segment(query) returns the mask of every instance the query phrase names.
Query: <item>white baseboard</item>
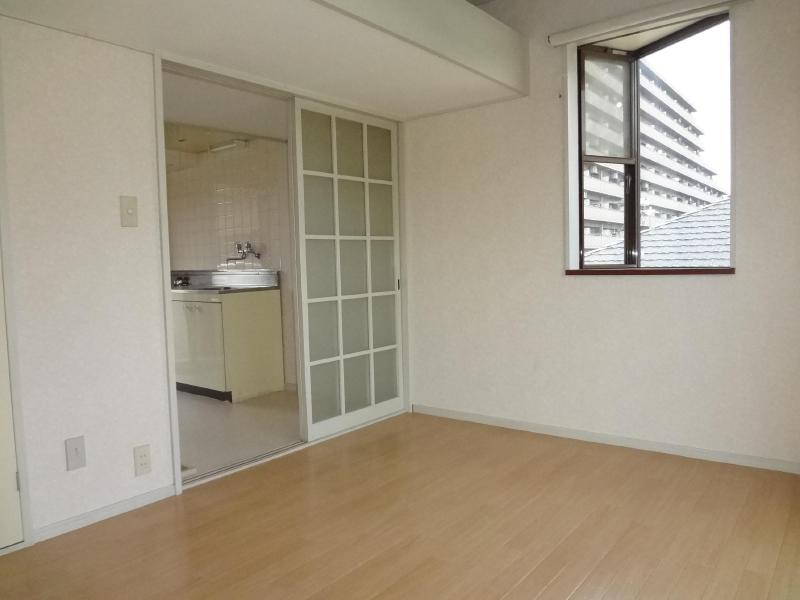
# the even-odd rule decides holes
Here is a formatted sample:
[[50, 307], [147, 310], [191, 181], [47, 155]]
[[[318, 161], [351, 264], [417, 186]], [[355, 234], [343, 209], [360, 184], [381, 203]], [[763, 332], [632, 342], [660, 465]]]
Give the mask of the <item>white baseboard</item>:
[[699, 448], [588, 431], [541, 424], [502, 417], [497, 417], [418, 404], [413, 404], [413, 411], [422, 414], [459, 420], [560, 437], [682, 456], [692, 458], [797, 474], [800, 474], [800, 463], [778, 459], [774, 459]]
[[48, 525], [34, 529], [32, 533], [32, 542], [36, 543], [95, 523], [147, 505], [175, 495], [175, 487], [170, 485], [107, 506]]

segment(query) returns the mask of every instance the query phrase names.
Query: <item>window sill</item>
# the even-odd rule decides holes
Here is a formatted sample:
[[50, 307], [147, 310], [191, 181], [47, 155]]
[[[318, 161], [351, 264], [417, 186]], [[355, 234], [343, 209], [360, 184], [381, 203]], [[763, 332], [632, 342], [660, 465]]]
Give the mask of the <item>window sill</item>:
[[695, 268], [632, 268], [595, 268], [569, 269], [565, 270], [565, 275], [730, 275], [735, 274], [735, 268], [731, 267]]

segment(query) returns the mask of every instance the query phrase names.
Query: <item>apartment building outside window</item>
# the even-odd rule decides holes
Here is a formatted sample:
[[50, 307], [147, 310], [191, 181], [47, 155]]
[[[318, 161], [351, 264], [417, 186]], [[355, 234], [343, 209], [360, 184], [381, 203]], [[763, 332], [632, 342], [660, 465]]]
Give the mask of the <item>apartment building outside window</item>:
[[730, 134], [729, 32], [727, 15], [722, 15], [581, 47], [579, 51], [580, 130], [580, 267], [584, 269], [688, 269], [728, 268], [731, 264]]

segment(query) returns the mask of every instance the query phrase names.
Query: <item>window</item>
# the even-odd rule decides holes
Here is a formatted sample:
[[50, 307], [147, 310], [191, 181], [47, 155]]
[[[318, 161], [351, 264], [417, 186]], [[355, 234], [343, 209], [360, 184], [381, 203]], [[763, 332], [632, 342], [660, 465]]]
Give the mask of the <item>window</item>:
[[718, 15], [686, 24], [645, 31], [578, 48], [579, 138], [579, 263], [581, 271], [696, 270], [703, 272], [731, 272], [730, 121], [730, 95], [729, 24], [727, 15]]

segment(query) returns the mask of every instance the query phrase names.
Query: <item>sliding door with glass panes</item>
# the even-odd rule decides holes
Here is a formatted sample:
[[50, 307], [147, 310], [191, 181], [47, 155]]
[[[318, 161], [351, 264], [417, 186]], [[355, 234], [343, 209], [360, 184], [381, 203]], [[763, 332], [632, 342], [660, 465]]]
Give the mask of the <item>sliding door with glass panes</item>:
[[403, 410], [401, 373], [399, 264], [396, 147], [396, 123], [297, 99], [295, 114], [296, 127], [299, 246], [303, 316], [304, 395], [309, 440], [317, 439]]
[[648, 269], [731, 272], [730, 123], [730, 49], [728, 16], [724, 14], [639, 32], [579, 48], [580, 132], [580, 269], [639, 271]]

